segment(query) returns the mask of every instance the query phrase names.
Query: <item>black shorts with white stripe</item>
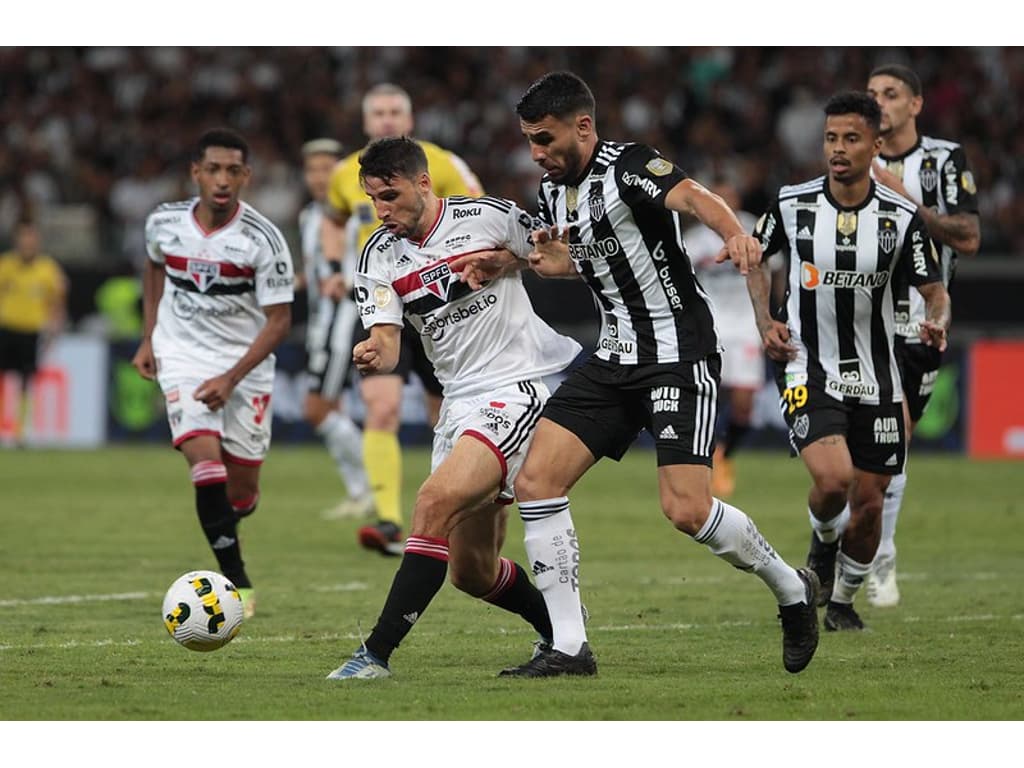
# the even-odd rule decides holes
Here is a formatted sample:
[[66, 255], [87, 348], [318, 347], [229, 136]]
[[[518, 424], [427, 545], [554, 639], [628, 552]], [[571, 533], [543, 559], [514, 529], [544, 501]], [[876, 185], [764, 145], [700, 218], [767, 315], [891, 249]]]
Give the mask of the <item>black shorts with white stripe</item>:
[[666, 364], [622, 365], [592, 357], [568, 376], [545, 405], [543, 416], [574, 433], [597, 459], [606, 456], [616, 461], [620, 459], [642, 430], [646, 429], [655, 439], [658, 466], [692, 464], [711, 466], [713, 453], [721, 361], [719, 354], [712, 354], [701, 360]]
[[921, 419], [932, 394], [942, 362], [942, 353], [935, 348], [924, 344], [905, 344], [897, 337], [894, 351], [900, 373], [902, 385], [911, 420], [914, 424]]

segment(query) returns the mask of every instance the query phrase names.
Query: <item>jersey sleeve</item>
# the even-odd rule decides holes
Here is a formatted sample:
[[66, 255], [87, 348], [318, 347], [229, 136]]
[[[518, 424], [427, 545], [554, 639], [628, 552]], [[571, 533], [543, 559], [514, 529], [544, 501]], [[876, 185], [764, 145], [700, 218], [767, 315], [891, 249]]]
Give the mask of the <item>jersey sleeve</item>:
[[659, 208], [665, 208], [665, 199], [669, 191], [688, 176], [670, 161], [662, 157], [659, 152], [651, 147], [637, 144], [625, 149], [616, 164], [616, 181], [621, 199], [632, 208], [643, 205], [655, 205]]
[[437, 160], [437, 168], [431, 167], [430, 171], [434, 184], [435, 193], [440, 197], [459, 196], [481, 197], [484, 193], [482, 186], [478, 179], [465, 162], [455, 153], [448, 151], [440, 151]]
[[546, 227], [550, 227], [554, 222], [554, 218], [549, 204], [544, 193], [544, 187], [542, 183], [538, 190], [538, 216], [542, 224]]
[[904, 277], [910, 286], [917, 286], [942, 280], [938, 257], [931, 239], [928, 234], [925, 224], [919, 213], [915, 212], [912, 217], [904, 240], [901, 256]]
[[265, 240], [261, 245], [256, 260], [256, 299], [259, 306], [265, 306], [292, 302], [294, 297], [294, 273], [292, 257], [283, 236], [275, 227], [273, 232], [281, 246], [275, 250], [270, 242]]
[[403, 326], [403, 302], [393, 287], [391, 266], [394, 261], [393, 245], [386, 247], [381, 251], [372, 237], [364, 248], [359, 261], [359, 268], [354, 275], [354, 292], [360, 318], [364, 328], [369, 329], [374, 325], [383, 324]]
[[145, 226], [145, 240], [147, 256], [152, 261], [157, 264], [163, 265], [166, 261], [158, 240], [159, 227], [155, 222], [156, 217], [155, 212], [150, 214], [147, 218]]
[[958, 146], [950, 155], [943, 165], [941, 175], [941, 193], [945, 203], [948, 214], [965, 213], [978, 213], [977, 191], [973, 175], [967, 165], [966, 155], [962, 147]]
[[762, 250], [762, 262], [774, 254], [782, 252], [786, 246], [786, 242], [779, 200], [776, 198], [771, 207], [755, 223], [752, 234], [760, 243]]
[[532, 231], [545, 227], [539, 219], [532, 216], [517, 205], [513, 204], [507, 215], [507, 230], [504, 246], [520, 259], [526, 259], [533, 248], [531, 237]]

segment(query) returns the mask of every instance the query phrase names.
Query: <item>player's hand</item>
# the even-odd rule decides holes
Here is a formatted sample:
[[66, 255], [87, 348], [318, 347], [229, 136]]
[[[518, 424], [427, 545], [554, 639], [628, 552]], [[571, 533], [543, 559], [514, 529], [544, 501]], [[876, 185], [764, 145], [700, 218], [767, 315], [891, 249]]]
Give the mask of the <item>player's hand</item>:
[[782, 322], [772, 320], [770, 324], [762, 333], [762, 341], [765, 351], [772, 360], [779, 362], [784, 362], [794, 359], [797, 354], [796, 347], [789, 343], [790, 339], [790, 333], [788, 327]]
[[904, 197], [911, 199], [901, 179], [883, 166], [877, 160], [872, 163], [872, 174], [876, 181], [888, 187]]
[[530, 235], [535, 248], [529, 253], [528, 260], [531, 268], [540, 275], [547, 276], [561, 276], [567, 274], [568, 248], [569, 230], [560, 231], [556, 225], [549, 228], [536, 230]]
[[338, 273], [329, 276], [321, 281], [321, 293], [335, 302], [341, 301], [348, 294], [350, 287], [342, 274]]
[[926, 345], [936, 348], [939, 352], [943, 352], [947, 348], [948, 340], [948, 336], [946, 328], [942, 325], [928, 320], [924, 320], [920, 322], [919, 336]]
[[457, 273], [461, 281], [466, 283], [474, 290], [478, 290], [488, 282], [499, 277], [518, 261], [513, 253], [505, 249], [498, 249], [471, 253], [458, 257], [449, 264], [451, 271]]
[[193, 399], [203, 402], [211, 411], [216, 411], [226, 405], [234, 388], [234, 384], [226, 373], [202, 382], [193, 393]]
[[142, 377], [147, 380], [154, 380], [156, 373], [156, 362], [153, 354], [151, 341], [145, 338], [140, 345], [132, 360], [132, 364]]
[[742, 275], [746, 276], [751, 269], [756, 268], [761, 263], [762, 253], [761, 245], [757, 238], [744, 234], [730, 236], [715, 258], [716, 263], [721, 263], [730, 259]]
[[352, 359], [359, 372], [365, 375], [374, 373], [380, 370], [381, 366], [381, 360], [378, 347], [375, 341], [371, 337], [356, 344], [353, 349], [353, 354]]

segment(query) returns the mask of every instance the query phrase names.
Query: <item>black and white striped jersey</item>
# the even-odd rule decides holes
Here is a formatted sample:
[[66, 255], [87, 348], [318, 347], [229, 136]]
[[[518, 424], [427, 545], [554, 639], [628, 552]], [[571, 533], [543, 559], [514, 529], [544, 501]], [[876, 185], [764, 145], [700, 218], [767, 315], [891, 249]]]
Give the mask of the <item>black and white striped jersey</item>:
[[[941, 215], [951, 215], [959, 213], [978, 213], [977, 192], [973, 175], [967, 165], [965, 153], [960, 145], [951, 141], [922, 136], [910, 150], [902, 155], [890, 157], [883, 155], [878, 156], [880, 164], [901, 179], [910, 197]], [[921, 343], [918, 333], [920, 323], [925, 317], [924, 303], [919, 294], [904, 283], [897, 282], [894, 287], [896, 294], [896, 341], [911, 344]], [[957, 253], [950, 247], [934, 239], [933, 244], [939, 256], [943, 282], [948, 287], [955, 270]]]
[[761, 218], [754, 229], [766, 257], [781, 251], [786, 258], [787, 292], [782, 320], [787, 322], [798, 355], [784, 367], [786, 387], [811, 386], [845, 402], [872, 404], [899, 402], [903, 396], [893, 350], [894, 314], [892, 283], [898, 275], [913, 287], [941, 280], [937, 256], [914, 204], [888, 188], [873, 182], [865, 202], [854, 208], [840, 206], [829, 192], [827, 176], [798, 185], [782, 187], [773, 206]]
[[666, 194], [687, 175], [652, 148], [641, 144], [600, 141], [580, 179], [573, 185], [554, 184], [546, 175], [541, 182], [539, 197], [540, 219], [570, 231], [569, 252], [575, 267], [595, 295], [602, 314], [602, 326], [596, 356], [609, 362], [632, 365], [699, 360], [720, 349], [709, 298], [697, 281], [683, 242], [680, 215], [664, 207]]

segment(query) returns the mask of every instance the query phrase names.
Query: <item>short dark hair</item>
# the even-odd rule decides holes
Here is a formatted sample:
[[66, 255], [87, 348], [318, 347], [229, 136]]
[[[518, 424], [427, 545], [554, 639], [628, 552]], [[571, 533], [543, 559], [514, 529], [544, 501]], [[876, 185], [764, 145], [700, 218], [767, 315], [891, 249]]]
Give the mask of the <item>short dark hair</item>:
[[243, 163], [247, 163], [249, 154], [249, 145], [241, 135], [231, 129], [223, 128], [216, 128], [205, 131], [200, 137], [196, 145], [193, 161], [200, 162], [203, 158], [208, 147], [217, 147], [241, 150]]
[[596, 118], [596, 107], [594, 97], [586, 82], [572, 72], [564, 71], [546, 73], [530, 85], [517, 104], [516, 111], [520, 118], [528, 122], [538, 122], [548, 115], [561, 119], [583, 113]]
[[870, 74], [868, 79], [878, 76], [891, 76], [905, 83], [910, 89], [914, 96], [920, 96], [922, 93], [922, 86], [920, 78], [913, 70], [906, 66], [899, 64], [886, 64], [876, 67]]
[[826, 116], [850, 114], [857, 114], [862, 116], [876, 135], [880, 132], [881, 116], [881, 110], [877, 102], [867, 92], [857, 91], [845, 91], [832, 95], [826, 104], [824, 110]]
[[428, 171], [428, 163], [423, 148], [414, 140], [407, 137], [392, 137], [379, 139], [371, 142], [359, 157], [360, 170], [359, 175], [360, 179], [368, 177], [380, 178], [389, 181], [396, 177], [414, 179], [417, 175]]

